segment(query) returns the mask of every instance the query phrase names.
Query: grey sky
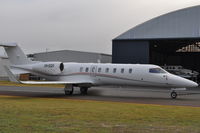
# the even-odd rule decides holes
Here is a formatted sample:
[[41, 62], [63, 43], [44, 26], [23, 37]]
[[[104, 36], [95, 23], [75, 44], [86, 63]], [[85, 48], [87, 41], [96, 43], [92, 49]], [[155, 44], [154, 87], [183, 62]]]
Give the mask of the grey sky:
[[68, 49], [72, 50], [96, 52], [107, 53], [111, 53], [112, 47], [112, 39], [131, 28], [145, 21], [165, 13], [175, 10], [200, 4], [200, 0], [175, 0], [173, 1], [167, 0], [99, 0], [0, 0], [0, 42], [18, 42], [26, 53], [31, 53], [42, 52], [46, 50], [47, 47], [49, 51]]

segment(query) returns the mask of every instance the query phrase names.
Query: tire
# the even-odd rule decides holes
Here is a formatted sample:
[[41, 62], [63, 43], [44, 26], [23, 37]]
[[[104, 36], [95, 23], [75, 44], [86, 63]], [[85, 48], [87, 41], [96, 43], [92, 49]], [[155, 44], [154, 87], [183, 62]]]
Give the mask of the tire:
[[175, 92], [171, 92], [171, 97], [172, 99], [176, 99], [177, 97], [177, 93]]
[[80, 87], [80, 90], [81, 94], [86, 95], [88, 90], [88, 88], [86, 87]]
[[65, 95], [72, 95], [74, 90], [73, 86], [69, 87], [71, 88], [66, 88], [68, 87], [64, 88]]
[[70, 91], [66, 90], [65, 93], [65, 95], [72, 95], [73, 93], [73, 91]]

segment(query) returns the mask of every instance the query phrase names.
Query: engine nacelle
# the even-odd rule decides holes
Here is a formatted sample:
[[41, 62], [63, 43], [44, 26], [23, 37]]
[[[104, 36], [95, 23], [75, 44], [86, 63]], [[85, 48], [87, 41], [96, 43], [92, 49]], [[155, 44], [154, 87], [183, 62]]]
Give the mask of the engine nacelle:
[[64, 69], [64, 64], [61, 62], [41, 62], [41, 63], [33, 65], [32, 68], [33, 71], [49, 75], [57, 75], [61, 74]]

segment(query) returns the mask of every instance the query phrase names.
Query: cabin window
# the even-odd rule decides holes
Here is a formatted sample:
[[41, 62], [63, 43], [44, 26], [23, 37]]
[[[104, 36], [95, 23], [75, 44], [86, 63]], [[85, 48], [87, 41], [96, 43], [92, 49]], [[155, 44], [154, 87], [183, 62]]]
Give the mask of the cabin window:
[[150, 68], [149, 71], [151, 73], [166, 73], [163, 69], [159, 68]]
[[83, 67], [81, 67], [80, 70], [80, 72], [83, 72]]
[[122, 68], [121, 71], [121, 73], [124, 73], [124, 68]]
[[101, 71], [101, 68], [98, 68], [98, 73], [102, 72]]
[[130, 73], [132, 73], [132, 69], [130, 67], [129, 72]]
[[115, 67], [113, 70], [113, 73], [116, 73], [117, 69]]
[[92, 67], [91, 70], [92, 73], [96, 73], [96, 67]]
[[106, 68], [105, 72], [108, 73], [109, 72], [109, 68]]
[[89, 72], [89, 68], [87, 67], [85, 70], [85, 72]]

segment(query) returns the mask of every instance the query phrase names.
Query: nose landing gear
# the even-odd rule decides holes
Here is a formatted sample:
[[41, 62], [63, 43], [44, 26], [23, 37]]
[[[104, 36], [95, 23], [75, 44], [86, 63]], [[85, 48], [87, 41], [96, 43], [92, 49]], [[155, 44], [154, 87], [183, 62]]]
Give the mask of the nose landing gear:
[[[176, 99], [177, 97], [178, 96], [177, 91], [180, 92], [178, 91], [182, 92], [180, 91], [186, 91], [188, 89], [184, 88], [172, 88], [171, 91], [171, 97], [172, 99]], [[183, 95], [184, 94], [179, 94], [179, 95]]]
[[172, 99], [176, 99], [177, 97], [177, 93], [174, 91], [171, 92], [171, 97]]

